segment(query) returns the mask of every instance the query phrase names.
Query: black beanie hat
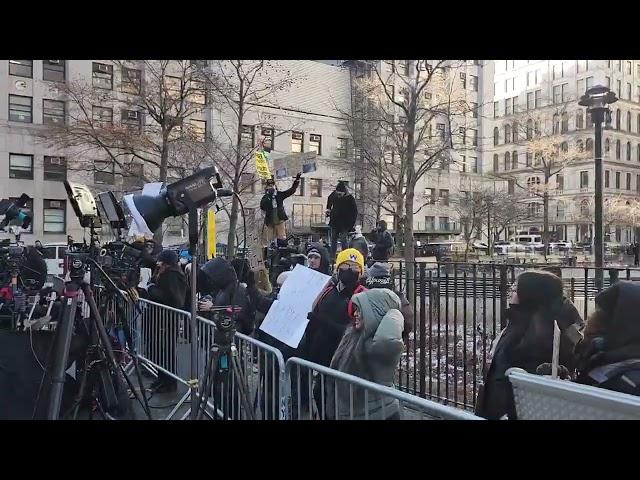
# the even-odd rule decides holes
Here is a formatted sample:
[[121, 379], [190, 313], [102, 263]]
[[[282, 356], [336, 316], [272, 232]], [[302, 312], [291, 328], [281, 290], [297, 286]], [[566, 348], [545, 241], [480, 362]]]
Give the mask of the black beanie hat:
[[177, 265], [179, 260], [179, 258], [176, 252], [172, 250], [164, 250], [157, 256], [157, 261], [165, 263], [171, 265]]

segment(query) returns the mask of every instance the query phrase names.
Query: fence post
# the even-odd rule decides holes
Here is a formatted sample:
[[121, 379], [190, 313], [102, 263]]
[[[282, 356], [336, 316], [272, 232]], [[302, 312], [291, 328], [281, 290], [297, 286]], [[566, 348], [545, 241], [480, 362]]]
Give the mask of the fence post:
[[[420, 263], [420, 313], [419, 317], [420, 339], [420, 374], [419, 391], [421, 397], [425, 398], [426, 394], [426, 377], [425, 379], [426, 371], [426, 336], [425, 313], [425, 307], [426, 309], [425, 300], [426, 295], [425, 288], [425, 263]], [[415, 314], [414, 316], [414, 323], [415, 321]]]
[[504, 329], [506, 325], [506, 317], [505, 313], [507, 308], [508, 297], [508, 285], [507, 280], [508, 270], [506, 264], [501, 264], [503, 265], [499, 265], [500, 277], [499, 289], [500, 295], [500, 330]]

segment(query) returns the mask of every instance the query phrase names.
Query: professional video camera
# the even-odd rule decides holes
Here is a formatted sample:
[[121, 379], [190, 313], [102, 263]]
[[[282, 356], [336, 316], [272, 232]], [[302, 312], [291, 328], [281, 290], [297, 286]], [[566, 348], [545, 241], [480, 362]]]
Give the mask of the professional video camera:
[[277, 278], [282, 272], [292, 270], [298, 264], [305, 265], [306, 261], [306, 256], [302, 251], [301, 240], [293, 235], [287, 238], [286, 243], [276, 240], [272, 244], [265, 248], [266, 265], [269, 272], [269, 277], [272, 284], [275, 285]]

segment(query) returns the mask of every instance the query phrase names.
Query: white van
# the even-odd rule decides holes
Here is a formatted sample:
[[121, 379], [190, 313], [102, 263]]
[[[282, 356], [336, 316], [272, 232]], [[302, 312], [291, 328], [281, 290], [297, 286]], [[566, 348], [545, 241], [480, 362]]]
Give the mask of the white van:
[[519, 244], [523, 245], [533, 250], [538, 249], [543, 249], [544, 245], [541, 235], [537, 234], [521, 234], [511, 238], [510, 241]]
[[52, 243], [43, 245], [43, 253], [45, 261], [47, 265], [47, 274], [62, 277], [64, 273], [64, 268], [65, 254], [68, 246], [67, 243], [59, 242], [61, 243]]

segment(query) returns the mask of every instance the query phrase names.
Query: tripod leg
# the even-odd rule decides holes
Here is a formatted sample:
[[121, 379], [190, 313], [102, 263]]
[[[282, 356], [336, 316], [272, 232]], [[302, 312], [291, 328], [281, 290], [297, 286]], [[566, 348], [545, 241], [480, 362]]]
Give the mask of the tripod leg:
[[[217, 372], [220, 355], [220, 349], [215, 345], [211, 350], [204, 376], [197, 403], [196, 417], [194, 418], [199, 419], [202, 411], [206, 408], [209, 396], [209, 381], [213, 375]], [[213, 386], [215, 389], [215, 379], [214, 377]], [[215, 369], [213, 373], [211, 369]]]
[[254, 420], [255, 416], [251, 407], [251, 403], [248, 397], [248, 385], [246, 384], [244, 376], [240, 367], [237, 355], [237, 350], [235, 346], [232, 347], [231, 361], [235, 379], [237, 385], [240, 393], [240, 397], [249, 420]]

